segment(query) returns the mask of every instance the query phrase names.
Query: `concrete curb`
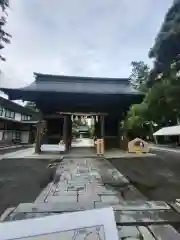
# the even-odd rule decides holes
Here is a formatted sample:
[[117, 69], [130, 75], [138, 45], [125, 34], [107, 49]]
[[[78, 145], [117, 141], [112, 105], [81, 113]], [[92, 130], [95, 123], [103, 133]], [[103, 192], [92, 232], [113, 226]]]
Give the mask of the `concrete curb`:
[[11, 153], [15, 151], [21, 150], [33, 147], [33, 143], [32, 145], [21, 145], [9, 147], [4, 148], [0, 149], [0, 155], [6, 154], [7, 153]]

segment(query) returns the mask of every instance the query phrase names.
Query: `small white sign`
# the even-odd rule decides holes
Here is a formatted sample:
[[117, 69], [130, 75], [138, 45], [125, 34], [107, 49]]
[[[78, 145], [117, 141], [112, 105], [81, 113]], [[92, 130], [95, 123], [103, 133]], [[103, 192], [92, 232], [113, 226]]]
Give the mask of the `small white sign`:
[[79, 240], [118, 240], [118, 236], [115, 219], [114, 218], [114, 213], [112, 208], [107, 208], [103, 209], [98, 209], [71, 213], [55, 215], [42, 218], [38, 218], [26, 220], [12, 222], [8, 222], [0, 223], [0, 239], [3, 240], [16, 240], [14, 239], [23, 240]]
[[55, 151], [64, 152], [65, 150], [65, 146], [63, 143], [62, 145], [58, 144], [43, 144], [41, 147], [41, 151], [51, 151], [49, 152], [53, 151], [51, 152]]

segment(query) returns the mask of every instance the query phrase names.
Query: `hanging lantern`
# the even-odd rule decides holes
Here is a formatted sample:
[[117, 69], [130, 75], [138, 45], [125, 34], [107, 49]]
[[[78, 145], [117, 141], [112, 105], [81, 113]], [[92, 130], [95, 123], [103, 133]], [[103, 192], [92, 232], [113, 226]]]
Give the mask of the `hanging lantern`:
[[71, 116], [71, 120], [73, 121], [74, 120], [74, 116], [72, 114]]
[[96, 122], [98, 122], [98, 116], [96, 116]]

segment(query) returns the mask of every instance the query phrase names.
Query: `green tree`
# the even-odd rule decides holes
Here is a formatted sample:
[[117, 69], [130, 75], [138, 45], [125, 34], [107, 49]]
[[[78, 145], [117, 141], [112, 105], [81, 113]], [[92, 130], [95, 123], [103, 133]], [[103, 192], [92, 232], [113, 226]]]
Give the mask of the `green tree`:
[[[167, 13], [159, 33], [155, 40], [155, 44], [149, 53], [150, 58], [154, 58], [154, 67], [150, 72], [148, 67], [144, 69], [142, 62], [136, 62], [132, 64], [131, 84], [138, 90], [145, 92], [145, 96], [143, 102], [140, 104], [132, 106], [127, 114], [124, 125], [125, 126], [133, 131], [144, 129], [144, 126], [149, 126], [149, 134], [152, 134], [154, 126], [161, 127], [171, 125], [179, 124], [180, 114], [180, 103], [179, 99], [180, 85], [180, 43], [180, 1], [173, 1], [173, 4]], [[149, 79], [151, 83], [149, 86]]]
[[142, 103], [136, 105], [132, 105], [126, 117], [126, 123], [129, 129], [138, 129], [145, 125], [152, 125], [156, 124], [160, 127], [166, 126], [173, 125], [178, 123], [180, 118], [180, 104], [179, 100], [180, 84], [180, 79], [173, 75], [166, 79], [164, 78], [160, 81], [154, 84], [147, 92]]
[[179, 62], [180, 46], [179, 41], [180, 43], [180, 1], [173, 1], [173, 3], [166, 15], [164, 21], [158, 34], [155, 40], [154, 46], [151, 48], [149, 54], [150, 58], [154, 58], [154, 67], [153, 72], [155, 73], [152, 79], [153, 81], [159, 73], [162, 73], [167, 76], [171, 67], [171, 64], [176, 63], [179, 67]]
[[139, 129], [143, 127], [143, 124], [145, 120], [146, 111], [147, 111], [146, 107], [144, 103], [140, 103], [142, 104], [135, 104], [131, 106], [127, 114], [126, 119], [124, 125], [125, 128], [131, 130], [134, 128], [138, 128]]
[[130, 76], [130, 80], [131, 84], [135, 89], [140, 91], [142, 92], [146, 92], [147, 90], [147, 86], [148, 78], [150, 70], [147, 64], [146, 64], [142, 61], [134, 61], [131, 63], [132, 69], [132, 71]]
[[[9, 6], [9, 0], [0, 0], [0, 5], [2, 12], [2, 16], [0, 18], [0, 50], [4, 49], [4, 44], [6, 44], [10, 43], [10, 41], [11, 35], [9, 33], [5, 32], [4, 27], [6, 23], [6, 19], [7, 13], [6, 11]], [[0, 53], [0, 59], [3, 61], [5, 61], [5, 57], [3, 57]]]

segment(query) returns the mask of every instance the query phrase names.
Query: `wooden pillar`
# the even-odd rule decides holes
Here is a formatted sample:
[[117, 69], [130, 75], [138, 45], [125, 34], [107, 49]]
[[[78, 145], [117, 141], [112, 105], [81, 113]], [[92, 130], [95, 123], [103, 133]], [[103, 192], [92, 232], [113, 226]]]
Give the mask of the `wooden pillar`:
[[28, 144], [31, 144], [32, 142], [32, 125], [30, 124], [28, 124], [28, 129], [29, 133], [28, 140]]
[[63, 132], [63, 138], [65, 146], [65, 151], [69, 150], [68, 149], [68, 116], [64, 116]]
[[103, 156], [104, 152], [104, 145], [105, 131], [104, 116], [102, 115], [100, 116], [101, 124], [101, 153]]
[[71, 148], [72, 144], [72, 121], [71, 117], [69, 118], [70, 124], [70, 141], [69, 148]]
[[47, 129], [47, 120], [44, 120], [43, 123], [43, 144], [48, 144], [48, 140]]
[[72, 133], [72, 124], [71, 117], [69, 114], [67, 117], [67, 123], [68, 121], [67, 126], [67, 149], [68, 151], [71, 147], [71, 141], [72, 135], [71, 137]]
[[37, 153], [37, 154], [41, 152], [41, 142], [42, 128], [42, 121], [38, 121], [36, 128], [37, 129], [36, 132], [36, 140], [35, 149], [35, 153]]
[[104, 116], [100, 116], [101, 126], [101, 139], [104, 139], [105, 135], [105, 131], [104, 120]]
[[93, 116], [94, 121], [93, 125], [94, 123], [94, 130], [93, 135], [96, 136], [96, 116]]

